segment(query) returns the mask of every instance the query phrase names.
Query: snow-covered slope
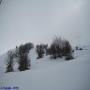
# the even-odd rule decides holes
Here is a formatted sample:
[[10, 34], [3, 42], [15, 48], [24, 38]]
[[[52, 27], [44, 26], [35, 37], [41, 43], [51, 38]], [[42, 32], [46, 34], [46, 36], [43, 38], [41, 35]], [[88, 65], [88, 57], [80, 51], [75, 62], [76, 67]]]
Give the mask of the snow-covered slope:
[[[0, 72], [0, 87], [18, 87], [19, 89], [20, 90], [90, 90], [90, 85], [89, 87], [90, 79], [90, 70], [89, 72], [90, 66], [90, 48], [89, 46], [87, 50], [77, 51], [75, 51], [75, 59], [74, 59], [70, 61], [66, 61], [63, 59], [55, 59], [57, 60], [52, 59], [51, 60], [49, 56], [46, 56], [42, 59], [36, 59], [37, 55], [34, 48], [33, 48], [29, 54], [30, 59], [31, 57], [31, 70], [24, 71], [20, 72], [16, 72], [6, 73], [8, 74], [3, 73], [3, 68]], [[1, 66], [1, 62], [0, 64]]]

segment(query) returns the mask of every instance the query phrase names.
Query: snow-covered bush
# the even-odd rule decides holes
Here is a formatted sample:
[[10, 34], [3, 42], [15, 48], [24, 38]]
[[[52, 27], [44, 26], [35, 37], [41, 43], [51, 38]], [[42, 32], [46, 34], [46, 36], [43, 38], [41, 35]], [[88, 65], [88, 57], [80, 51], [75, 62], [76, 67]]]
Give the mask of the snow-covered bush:
[[65, 60], [69, 60], [74, 59], [73, 55], [71, 54], [74, 52], [69, 42], [70, 41], [64, 40], [63, 43], [64, 41], [64, 46], [62, 50], [63, 56], [65, 56]]
[[13, 65], [14, 63], [13, 59], [18, 57], [19, 59], [18, 47], [14, 48], [16, 49], [10, 50], [8, 51], [7, 54], [6, 67], [6, 72], [13, 72], [14, 71], [13, 67], [15, 66]]
[[28, 57], [29, 50], [30, 50], [35, 46], [31, 43], [26, 43], [25, 45], [21, 45], [19, 48], [19, 68], [17, 68], [21, 71], [28, 70], [30, 67], [30, 61]]
[[6, 63], [6, 72], [13, 72], [14, 71], [13, 68], [13, 52], [12, 51], [8, 51], [7, 55], [8, 53], [8, 57]]
[[[52, 57], [56, 59], [56, 58], [64, 56], [68, 57], [68, 59], [72, 59], [73, 55], [72, 57], [72, 48], [69, 42], [69, 41], [61, 39], [60, 37], [56, 37], [53, 41], [50, 47], [50, 50]], [[67, 58], [66, 57], [66, 59], [67, 59]]]
[[27, 43], [23, 45], [20, 45], [18, 48], [16, 45], [16, 48], [12, 50], [9, 50], [7, 54], [8, 57], [6, 63], [6, 72], [13, 72], [14, 70], [13, 66], [14, 68], [14, 59], [17, 59], [16, 63], [17, 62], [19, 66], [18, 67], [19, 70], [22, 71], [26, 70], [30, 68], [30, 61], [28, 57], [28, 54], [31, 49], [35, 47], [34, 46], [32, 43]]
[[[6, 72], [14, 72], [14, 59], [19, 59], [19, 49], [16, 45], [16, 48], [8, 51], [7, 54], [6, 67]], [[19, 62], [17, 61], [16, 61], [17, 63]]]
[[43, 57], [43, 56], [46, 52], [48, 45], [46, 44], [47, 45], [43, 44], [38, 45], [36, 47], [36, 51], [38, 55], [37, 59], [38, 57], [38, 59]]

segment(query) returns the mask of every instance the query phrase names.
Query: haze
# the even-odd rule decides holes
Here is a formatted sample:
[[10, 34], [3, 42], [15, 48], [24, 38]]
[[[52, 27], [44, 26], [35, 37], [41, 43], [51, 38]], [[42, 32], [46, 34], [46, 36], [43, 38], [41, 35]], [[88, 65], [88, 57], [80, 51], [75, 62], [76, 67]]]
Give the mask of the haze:
[[90, 6], [89, 4], [89, 0], [2, 0], [2, 2], [0, 6], [0, 54], [4, 53], [8, 50], [12, 48], [15, 48], [16, 45], [19, 45], [23, 43], [29, 42], [33, 42], [35, 45], [41, 43], [48, 43], [50, 44], [55, 35], [61, 36], [61, 37], [66, 39], [70, 41], [72, 45], [77, 45], [82, 44], [80, 45], [88, 44], [90, 43], [90, 39], [89, 41], [90, 35], [90, 27], [89, 22], [90, 24], [89, 17], [90, 12], [89, 10]]

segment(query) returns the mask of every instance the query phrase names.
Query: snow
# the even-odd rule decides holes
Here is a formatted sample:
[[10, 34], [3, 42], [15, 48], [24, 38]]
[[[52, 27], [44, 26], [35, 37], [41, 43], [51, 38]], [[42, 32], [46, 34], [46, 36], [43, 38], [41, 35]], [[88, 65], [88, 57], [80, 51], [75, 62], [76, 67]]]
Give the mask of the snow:
[[[4, 73], [4, 69], [1, 70], [1, 67], [0, 70], [0, 87], [19, 87], [19, 90], [90, 90], [90, 85], [89, 87], [90, 79], [90, 70], [89, 72], [90, 66], [90, 47], [87, 47], [89, 48], [81, 51], [78, 51], [80, 50], [75, 51], [74, 55], [75, 59], [69, 61], [65, 61], [64, 58], [60, 59], [59, 58], [55, 60], [54, 59], [50, 59], [50, 56], [43, 56], [45, 57], [41, 59], [37, 59], [36, 60], [37, 56], [35, 49], [32, 49], [29, 54], [29, 58], [31, 59], [31, 69], [26, 71], [18, 72], [20, 71], [8, 73]], [[0, 63], [1, 66], [0, 67], [5, 64], [2, 64]], [[4, 61], [2, 60], [1, 60], [2, 62]], [[4, 54], [3, 57], [5, 56]]]
[[40, 59], [35, 59], [37, 58], [37, 54], [35, 50], [36, 49], [32, 49], [29, 54], [29, 57], [31, 61], [31, 66], [30, 70], [19, 72], [18, 70], [18, 66], [17, 59], [14, 59], [14, 67], [13, 67], [15, 72], [7, 73], [5, 73], [6, 69], [6, 65], [7, 55], [6, 51], [12, 48], [13, 48], [17, 45], [18, 46], [29, 41], [34, 43], [35, 46], [39, 43], [46, 43], [50, 44], [54, 36], [60, 36], [69, 40], [71, 44], [77, 46], [85, 44], [90, 44], [90, 39], [89, 40], [90, 34], [89, 36], [90, 31], [89, 18], [89, 9], [90, 5], [89, 4], [89, 0], [2, 0], [2, 2], [0, 5], [0, 42], [1, 40], [0, 47], [0, 54], [4, 53], [6, 53], [0, 56], [0, 90], [2, 86], [3, 87], [19, 87], [19, 90], [90, 90], [90, 85], [89, 87], [90, 81], [90, 45], [84, 50], [80, 51], [79, 50], [75, 51], [74, 56], [76, 58], [70, 61], [65, 61], [65, 59], [64, 58], [60, 59], [59, 58], [55, 60], [54, 59], [50, 59], [50, 56], [44, 56], [44, 58]]

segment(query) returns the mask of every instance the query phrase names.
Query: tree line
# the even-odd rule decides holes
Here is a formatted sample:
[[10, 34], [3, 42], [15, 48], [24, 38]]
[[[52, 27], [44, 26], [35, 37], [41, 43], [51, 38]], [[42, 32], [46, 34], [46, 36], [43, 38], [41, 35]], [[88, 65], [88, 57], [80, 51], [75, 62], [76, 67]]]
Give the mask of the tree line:
[[[38, 56], [37, 59], [43, 58], [45, 56], [50, 55], [51, 59], [55, 59], [65, 57], [65, 60], [69, 60], [74, 59], [73, 55], [73, 51], [74, 52], [70, 43], [70, 42], [64, 39], [62, 39], [59, 37], [55, 37], [50, 46], [47, 45], [49, 44], [40, 44], [36, 45], [36, 46], [35, 48]], [[31, 65], [30, 61], [31, 61], [29, 57], [28, 59], [28, 55], [31, 49], [34, 48], [34, 44], [30, 42], [29, 43], [23, 44], [18, 47], [16, 45], [16, 49], [14, 51], [10, 50], [8, 51], [7, 55], [8, 55], [6, 67], [6, 72], [11, 72], [15, 71], [13, 69], [13, 60], [14, 58], [18, 58], [18, 63], [19, 65], [18, 70], [20, 71], [24, 71], [30, 69]]]

